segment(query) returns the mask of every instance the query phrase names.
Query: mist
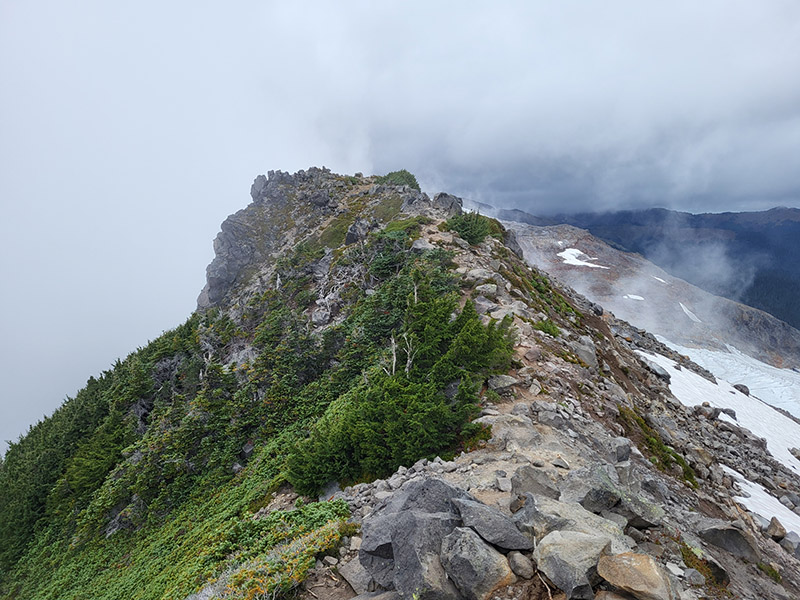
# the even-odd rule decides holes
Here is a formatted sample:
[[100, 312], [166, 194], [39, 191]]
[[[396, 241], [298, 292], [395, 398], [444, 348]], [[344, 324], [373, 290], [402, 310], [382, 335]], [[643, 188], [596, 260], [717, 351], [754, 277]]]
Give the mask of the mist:
[[414, 172], [427, 193], [445, 191], [505, 208], [517, 207], [536, 214], [658, 205], [691, 211], [758, 210], [777, 205], [798, 206], [800, 189], [800, 5], [789, 0], [681, 2], [657, 5], [628, 0], [590, 4], [573, 1], [442, 4], [419, 2], [243, 2], [219, 4], [135, 2], [7, 0], [0, 7], [0, 198], [5, 251], [0, 259], [3, 323], [0, 440], [12, 440], [115, 361], [186, 319], [195, 306], [220, 222], [248, 203], [253, 177], [272, 169], [291, 171], [322, 165], [342, 173], [382, 173], [403, 168]]

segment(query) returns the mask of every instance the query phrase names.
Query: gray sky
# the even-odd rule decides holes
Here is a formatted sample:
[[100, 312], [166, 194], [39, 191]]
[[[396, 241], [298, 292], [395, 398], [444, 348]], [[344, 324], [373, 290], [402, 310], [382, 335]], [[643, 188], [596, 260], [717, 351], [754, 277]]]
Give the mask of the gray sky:
[[322, 164], [338, 172], [382, 173], [404, 167], [416, 173], [427, 192], [445, 190], [500, 206], [517, 206], [536, 213], [622, 207], [664, 206], [693, 211], [754, 210], [800, 203], [800, 2], [788, 1], [562, 2], [151, 2], [0, 0], [0, 231], [6, 249], [0, 257], [2, 336], [0, 343], [0, 448], [114, 361], [186, 319], [194, 307], [221, 220], [248, 203], [251, 179], [269, 169], [296, 170]]

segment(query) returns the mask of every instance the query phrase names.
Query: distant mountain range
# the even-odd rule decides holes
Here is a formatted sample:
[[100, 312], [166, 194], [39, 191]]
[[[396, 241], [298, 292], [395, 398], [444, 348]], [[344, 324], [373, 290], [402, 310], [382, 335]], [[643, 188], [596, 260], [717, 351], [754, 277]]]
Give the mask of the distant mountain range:
[[672, 275], [714, 294], [738, 301], [769, 313], [796, 328], [800, 328], [800, 234], [800, 210], [793, 208], [775, 208], [767, 211], [711, 214], [693, 214], [662, 209], [635, 210], [601, 213], [564, 214], [553, 217], [538, 217], [519, 210], [503, 210], [480, 204], [478, 209], [501, 219], [541, 226], [567, 224], [584, 229], [616, 248], [640, 254]]

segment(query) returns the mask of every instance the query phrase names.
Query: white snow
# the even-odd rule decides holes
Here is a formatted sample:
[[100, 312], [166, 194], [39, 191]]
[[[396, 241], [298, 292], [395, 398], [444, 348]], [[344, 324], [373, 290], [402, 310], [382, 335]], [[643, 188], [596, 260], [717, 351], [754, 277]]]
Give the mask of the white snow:
[[622, 297], [625, 299], [627, 299], [639, 301], [643, 301], [645, 299], [641, 296], [631, 294], [627, 294]]
[[684, 368], [677, 370], [674, 361], [661, 355], [642, 354], [665, 369], [671, 374], [670, 389], [675, 397], [685, 406], [694, 406], [707, 402], [714, 407], [735, 409], [737, 419], [735, 423], [766, 439], [768, 449], [774, 458], [800, 474], [800, 462], [789, 452], [789, 448], [800, 446], [800, 425], [757, 398], [744, 395], [723, 379], [718, 379], [717, 385]]
[[702, 323], [702, 321], [691, 311], [682, 303], [680, 301], [679, 304], [684, 313], [694, 322], [698, 323]]
[[[567, 249], [557, 254], [557, 256], [561, 257], [564, 263], [576, 266], [586, 266], [594, 268], [609, 269], [609, 267], [595, 264], [586, 261], [597, 260], [597, 258], [589, 257], [579, 250], [574, 248], [567, 248]], [[586, 260], [580, 258], [584, 256]]]
[[662, 283], [667, 284], [667, 282], [663, 279], [659, 277], [652, 275], [651, 276], [652, 278]]
[[[752, 395], [773, 406], [781, 408], [800, 419], [800, 373], [787, 369], [780, 369], [764, 363], [742, 353], [732, 346], [727, 346], [727, 351], [692, 348], [677, 345], [663, 338], [655, 336], [661, 341], [679, 353], [688, 356], [695, 362], [708, 370], [718, 377], [735, 384], [742, 383], [748, 387]], [[795, 446], [800, 447], [800, 438]]]
[[774, 515], [788, 531], [800, 532], [800, 516], [795, 513], [782, 504], [761, 485], [747, 480], [742, 474], [730, 467], [722, 464], [722, 468], [738, 482], [739, 486], [750, 497], [738, 496], [734, 498], [752, 512], [760, 515], [769, 521]]

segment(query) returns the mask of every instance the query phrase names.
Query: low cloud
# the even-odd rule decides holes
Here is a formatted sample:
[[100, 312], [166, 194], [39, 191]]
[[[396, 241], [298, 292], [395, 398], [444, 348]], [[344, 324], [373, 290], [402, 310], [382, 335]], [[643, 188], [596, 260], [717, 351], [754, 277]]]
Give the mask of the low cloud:
[[[545, 213], [651, 206], [662, 206], [696, 212], [753, 209], [797, 203], [800, 196], [800, 80], [794, 74], [800, 71], [800, 5], [786, 2], [681, 2], [658, 6], [630, 0], [598, 4], [545, 3], [490, 5], [467, 3], [458, 12], [446, 7], [409, 5], [345, 14], [331, 8], [301, 20], [313, 46], [281, 36], [279, 43], [307, 51], [310, 70], [286, 73], [301, 94], [324, 93], [326, 101], [315, 106], [314, 116], [321, 139], [332, 148], [342, 148], [342, 163], [366, 164], [379, 172], [405, 167], [416, 172], [422, 183], [504, 207], [517, 207]], [[285, 23], [299, 21], [299, 7], [281, 14]]]

